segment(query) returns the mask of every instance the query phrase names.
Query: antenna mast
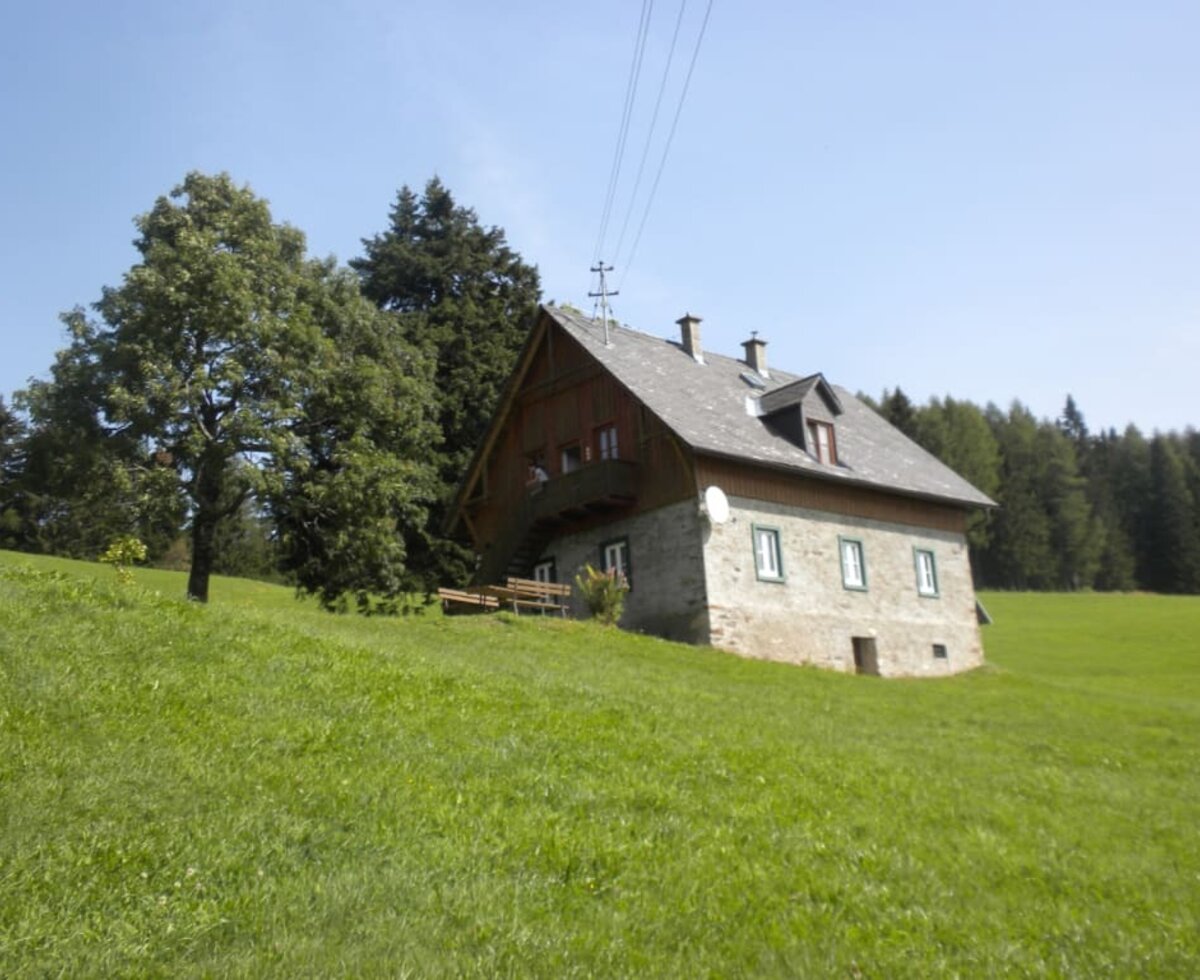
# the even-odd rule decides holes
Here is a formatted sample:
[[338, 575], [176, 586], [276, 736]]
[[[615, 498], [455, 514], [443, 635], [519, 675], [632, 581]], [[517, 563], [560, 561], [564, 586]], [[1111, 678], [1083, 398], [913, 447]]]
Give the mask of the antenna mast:
[[600, 292], [589, 292], [588, 297], [599, 297], [604, 328], [604, 341], [606, 347], [611, 346], [609, 331], [609, 312], [608, 296], [619, 295], [619, 291], [608, 291], [606, 284], [606, 272], [614, 271], [612, 265], [605, 266], [602, 260], [595, 266], [591, 267], [590, 272], [599, 273], [600, 281]]

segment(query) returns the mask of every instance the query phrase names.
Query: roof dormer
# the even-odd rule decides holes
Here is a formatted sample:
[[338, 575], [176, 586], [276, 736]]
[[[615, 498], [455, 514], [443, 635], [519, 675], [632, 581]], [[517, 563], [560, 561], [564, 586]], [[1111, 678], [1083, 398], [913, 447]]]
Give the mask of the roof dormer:
[[[836, 393], [820, 373], [795, 381], [762, 395], [758, 401], [759, 413], [765, 425], [773, 432], [808, 452], [819, 462], [834, 465], [838, 463], [836, 444], [835, 420], [844, 411]], [[815, 411], [811, 413], [806, 410], [806, 401]], [[811, 401], [814, 397], [819, 400], [817, 406]], [[814, 418], [809, 415], [823, 416]]]

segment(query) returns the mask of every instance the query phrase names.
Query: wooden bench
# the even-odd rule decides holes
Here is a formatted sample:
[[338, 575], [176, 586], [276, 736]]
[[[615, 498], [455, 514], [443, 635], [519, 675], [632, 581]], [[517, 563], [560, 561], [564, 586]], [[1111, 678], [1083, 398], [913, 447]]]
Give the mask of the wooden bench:
[[571, 594], [570, 584], [554, 583], [508, 576], [506, 580], [506, 590], [512, 594], [510, 600], [515, 612], [519, 612], [520, 608], [528, 608], [537, 609], [543, 612], [557, 612], [564, 618], [568, 608], [566, 601]]
[[499, 598], [480, 591], [474, 591], [444, 588], [438, 588], [437, 594], [442, 603], [444, 611], [449, 612], [453, 605], [471, 607], [473, 611], [479, 611], [494, 610], [499, 608]]

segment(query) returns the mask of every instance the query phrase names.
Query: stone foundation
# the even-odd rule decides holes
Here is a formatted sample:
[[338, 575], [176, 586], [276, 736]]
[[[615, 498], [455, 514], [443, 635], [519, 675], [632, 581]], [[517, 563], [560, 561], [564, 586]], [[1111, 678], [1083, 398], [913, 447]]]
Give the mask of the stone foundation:
[[709, 635], [708, 614], [705, 592], [702, 523], [696, 502], [689, 500], [635, 515], [625, 520], [554, 539], [544, 550], [541, 560], [554, 558], [559, 581], [572, 584], [571, 614], [581, 618], [588, 615], [574, 582], [586, 564], [602, 568], [601, 549], [603, 543], [619, 538], [628, 538], [631, 586], [620, 625], [624, 628], [689, 643], [707, 644]]
[[[705, 560], [711, 644], [745, 656], [854, 672], [854, 637], [872, 641], [882, 676], [930, 676], [956, 673], [979, 666], [983, 661], [967, 545], [963, 535], [953, 532], [909, 527], [738, 498], [731, 500], [732, 521], [705, 529]], [[756, 524], [779, 529], [784, 581], [761, 581], [756, 573], [751, 527]], [[843, 584], [839, 539], [846, 536], [862, 542], [867, 582], [864, 590], [848, 589]], [[936, 560], [938, 595], [918, 595], [914, 549], [932, 550]], [[934, 644], [944, 647], [945, 657], [934, 655]]]
[[[573, 584], [586, 563], [601, 567], [601, 545], [618, 538], [628, 539], [632, 584], [620, 626], [685, 642], [710, 645], [743, 656], [855, 672], [855, 639], [873, 649], [881, 676], [939, 676], [970, 670], [984, 662], [965, 535], [956, 532], [912, 527], [732, 497], [730, 522], [714, 526], [700, 514], [698, 501], [684, 501], [552, 541], [541, 558], [554, 558], [559, 580]], [[784, 580], [761, 581], [756, 573], [752, 527], [757, 524], [779, 530]], [[866, 569], [866, 589], [848, 589], [843, 584], [839, 540], [844, 537], [861, 541]], [[937, 596], [918, 595], [914, 549], [930, 550], [936, 555]], [[587, 616], [577, 590], [571, 599], [573, 616]], [[935, 656], [935, 645], [944, 649], [945, 656]]]

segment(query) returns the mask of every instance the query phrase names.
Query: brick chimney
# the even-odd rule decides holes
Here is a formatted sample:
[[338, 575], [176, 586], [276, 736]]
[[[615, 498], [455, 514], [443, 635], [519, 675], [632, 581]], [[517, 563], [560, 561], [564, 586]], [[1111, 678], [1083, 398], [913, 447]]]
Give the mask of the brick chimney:
[[702, 347], [701, 346], [699, 325], [702, 319], [686, 312], [677, 322], [681, 329], [681, 340], [684, 351], [688, 354], [698, 363], [704, 364]]
[[745, 353], [744, 362], [763, 378], [769, 378], [765, 353], [766, 341], [759, 339], [756, 331], [752, 331], [751, 339], [742, 343]]

